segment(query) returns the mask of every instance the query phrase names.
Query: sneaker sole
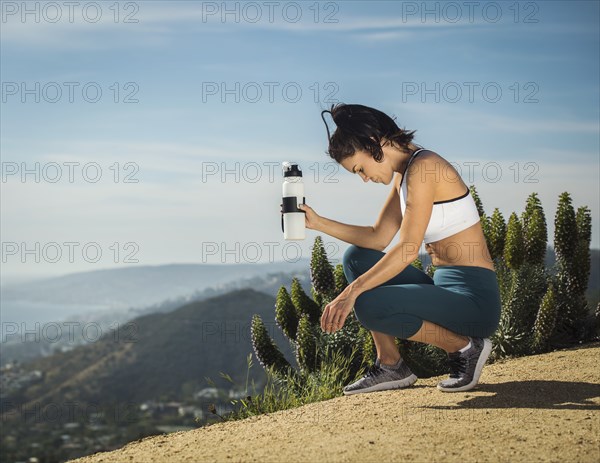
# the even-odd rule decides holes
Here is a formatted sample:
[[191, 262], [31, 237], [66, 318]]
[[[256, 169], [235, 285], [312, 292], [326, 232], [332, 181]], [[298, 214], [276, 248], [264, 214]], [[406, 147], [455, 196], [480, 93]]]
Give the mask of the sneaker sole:
[[344, 395], [350, 395], [360, 393], [365, 393], [383, 390], [389, 390], [405, 388], [410, 386], [416, 382], [418, 378], [414, 373], [408, 377], [402, 380], [386, 382], [382, 383], [366, 388], [349, 391], [343, 391]]
[[446, 392], [457, 392], [469, 390], [477, 385], [483, 368], [491, 352], [492, 348], [492, 343], [488, 338], [484, 338], [484, 345], [476, 366], [473, 379], [470, 383], [460, 387], [452, 388], [446, 388], [438, 384], [436, 389]]

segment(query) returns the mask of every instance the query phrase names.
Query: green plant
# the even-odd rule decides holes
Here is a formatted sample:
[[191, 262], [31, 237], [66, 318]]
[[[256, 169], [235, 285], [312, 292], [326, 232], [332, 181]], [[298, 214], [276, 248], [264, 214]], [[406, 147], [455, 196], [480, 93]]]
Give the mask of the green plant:
[[[234, 406], [234, 410], [223, 416], [218, 416], [224, 421], [236, 420], [267, 413], [294, 408], [311, 403], [330, 399], [340, 395], [345, 384], [356, 379], [366, 371], [366, 365], [354, 374], [350, 374], [352, 358], [358, 355], [360, 348], [355, 346], [350, 357], [345, 356], [338, 352], [326, 352], [329, 362], [322, 364], [320, 369], [313, 372], [305, 371], [294, 372], [291, 368], [284, 372], [277, 372], [271, 367], [266, 367], [265, 371], [267, 378], [266, 384], [261, 392], [257, 392], [254, 382], [252, 382], [252, 393], [248, 388], [248, 382], [246, 381], [245, 391], [247, 395], [242, 399], [234, 399], [229, 402]], [[247, 361], [248, 368], [247, 379], [252, 365], [252, 354], [249, 354]], [[235, 384], [229, 375], [221, 372], [222, 377]]]
[[[371, 334], [362, 328], [352, 311], [349, 315], [342, 328], [334, 333], [324, 333], [320, 328], [320, 318], [325, 305], [335, 298], [348, 285], [341, 263], [333, 268], [328, 259], [320, 236], [316, 236], [310, 263], [313, 300], [306, 294], [297, 278], [292, 279], [290, 296], [284, 286], [280, 288], [275, 305], [277, 323], [290, 343], [299, 368], [293, 374], [298, 381], [309, 380], [311, 374], [317, 374], [331, 362], [330, 356], [343, 355], [349, 359], [349, 373], [351, 377], [371, 359], [369, 352], [363, 350], [369, 347], [365, 340]], [[290, 365], [267, 333], [260, 317], [254, 314], [251, 332], [254, 351], [263, 367], [272, 369], [274, 374], [282, 377], [289, 376]]]
[[554, 246], [557, 259], [554, 269], [546, 269], [544, 263], [547, 246], [547, 233], [546, 220], [541, 203], [535, 192], [530, 195], [520, 219], [513, 211], [506, 227], [499, 211], [495, 210], [492, 216], [489, 248], [494, 261], [502, 302], [502, 313], [498, 328], [491, 338], [494, 344], [493, 358], [543, 352], [586, 340], [594, 339], [596, 322], [586, 302], [585, 293], [588, 283], [590, 264], [589, 248], [591, 233], [591, 220], [588, 208], [582, 205], [575, 214], [568, 192], [560, 194], [555, 220]]
[[556, 305], [555, 292], [552, 284], [550, 285], [542, 300], [533, 329], [533, 335], [531, 345], [531, 353], [537, 353], [546, 351], [548, 347], [547, 343], [554, 329], [556, 321], [556, 315], [557, 309]]
[[558, 348], [586, 340], [585, 320], [591, 310], [588, 306], [585, 296], [585, 290], [588, 285], [590, 266], [590, 255], [589, 248], [591, 237], [591, 222], [590, 211], [586, 206], [582, 206], [575, 213], [570, 196], [566, 191], [560, 195], [555, 221], [555, 228], [556, 274], [553, 280], [556, 290], [557, 317], [554, 331], [549, 341], [551, 347]]

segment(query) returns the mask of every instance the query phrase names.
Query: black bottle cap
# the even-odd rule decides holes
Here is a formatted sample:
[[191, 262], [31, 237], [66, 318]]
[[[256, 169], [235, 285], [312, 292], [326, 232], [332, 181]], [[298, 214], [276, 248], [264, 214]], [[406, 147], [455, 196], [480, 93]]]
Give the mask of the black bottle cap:
[[283, 175], [284, 177], [293, 176], [302, 177], [302, 173], [297, 164], [289, 164], [284, 166], [284, 171]]

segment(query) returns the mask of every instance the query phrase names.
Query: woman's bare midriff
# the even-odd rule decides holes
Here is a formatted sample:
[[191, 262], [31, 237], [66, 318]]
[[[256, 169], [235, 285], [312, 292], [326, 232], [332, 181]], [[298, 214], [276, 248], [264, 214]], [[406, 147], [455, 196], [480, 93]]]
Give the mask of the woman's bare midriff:
[[487, 268], [495, 272], [495, 270], [483, 233], [480, 222], [454, 235], [432, 243], [425, 244], [425, 248], [431, 259], [433, 265], [437, 267], [451, 265], [477, 266]]
[[[438, 241], [425, 244], [425, 248], [430, 257], [433, 265], [437, 267], [454, 265], [483, 267], [495, 271], [493, 263], [483, 232], [480, 221], [470, 227], [456, 234]], [[440, 181], [433, 201], [442, 201], [460, 196], [466, 191], [467, 187], [462, 180], [452, 165], [436, 153], [432, 152], [439, 158], [440, 165], [444, 166], [445, 172], [451, 171], [455, 174], [454, 181]], [[397, 175], [396, 187], [400, 195], [399, 187], [401, 175]]]

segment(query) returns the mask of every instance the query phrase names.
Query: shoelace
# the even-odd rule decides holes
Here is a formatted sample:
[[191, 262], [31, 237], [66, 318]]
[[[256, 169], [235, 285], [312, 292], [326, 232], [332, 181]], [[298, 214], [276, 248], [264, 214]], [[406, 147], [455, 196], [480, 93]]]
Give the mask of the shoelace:
[[364, 377], [375, 377], [379, 374], [380, 374], [382, 370], [381, 367], [376, 364], [372, 364], [368, 369]]
[[449, 355], [450, 377], [454, 378], [458, 378], [460, 375], [460, 373], [466, 373], [468, 361], [468, 357], [458, 354], [453, 353]]

